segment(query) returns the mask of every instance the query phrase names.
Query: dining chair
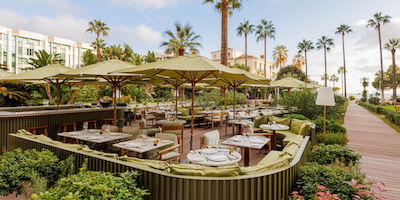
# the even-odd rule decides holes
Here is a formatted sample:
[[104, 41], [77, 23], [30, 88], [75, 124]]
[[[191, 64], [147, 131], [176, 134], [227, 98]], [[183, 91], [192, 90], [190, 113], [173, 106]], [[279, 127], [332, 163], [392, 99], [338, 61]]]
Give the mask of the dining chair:
[[83, 121], [83, 123], [87, 122], [88, 124], [88, 129], [97, 129], [97, 121], [95, 120], [90, 120], [88, 121]]
[[211, 122], [212, 130], [214, 130], [214, 123], [220, 123], [220, 125], [222, 120], [221, 115], [221, 111], [213, 111], [211, 114], [211, 115], [204, 117], [204, 129], [207, 124], [207, 121], [210, 121]]
[[135, 107], [134, 110], [134, 114], [133, 112], [134, 118], [134, 122], [135, 122], [137, 117], [141, 117], [143, 108], [141, 108]]
[[161, 131], [159, 127], [160, 126], [147, 126], [147, 121], [145, 119], [141, 119], [139, 122], [139, 126], [141, 130], [146, 130], [147, 134], [147, 135], [152, 136], [153, 136], [157, 133], [161, 132]]
[[161, 120], [165, 120], [166, 119], [166, 115], [165, 112], [160, 112], [162, 113], [155, 113], [154, 116], [155, 114], [155, 119], [156, 121]]
[[100, 126], [103, 126], [105, 124], [111, 124], [109, 125], [113, 124], [113, 122], [114, 118], [107, 118], [103, 119], [100, 119]]
[[46, 125], [42, 126], [30, 127], [24, 129], [30, 132], [35, 135], [43, 133], [46, 136], [48, 136], [48, 132], [47, 130], [48, 126]]
[[164, 140], [169, 140], [175, 142], [171, 145], [147, 152], [147, 155], [149, 159], [156, 160], [165, 161], [169, 162], [173, 160], [178, 160], [178, 162], [181, 162], [181, 158], [182, 146], [181, 137], [171, 133], [158, 133], [155, 135], [155, 139], [156, 138]]
[[[219, 143], [224, 141], [220, 139], [220, 134], [218, 130], [214, 130], [203, 134], [200, 138], [200, 147], [210, 147], [215, 148], [218, 146], [223, 149], [228, 149], [233, 146], [225, 145], [219, 145], [221, 144]], [[234, 150], [238, 152], [240, 152], [240, 148], [238, 147], [234, 147]]]
[[[162, 133], [172, 133], [176, 135], [181, 136], [181, 138], [183, 138], [184, 130], [184, 126], [181, 122], [177, 121], [178, 122], [173, 122], [163, 123], [161, 127], [162, 131]], [[183, 150], [183, 142], [181, 143], [182, 147], [180, 149], [182, 153]]]
[[[58, 127], [58, 133], [67, 132], [77, 131], [76, 126], [76, 122], [71, 122], [69, 123], [62, 123], [57, 125]], [[79, 145], [79, 141], [78, 139], [72, 140], [67, 140], [67, 138], [65, 137], [63, 137], [63, 142], [65, 143], [69, 142], [67, 143], [78, 143]], [[57, 138], [58, 142], [60, 140], [60, 136], [58, 134]]]
[[142, 119], [151, 120], [152, 122], [153, 125], [154, 123], [154, 119], [156, 118], [155, 115], [150, 114], [149, 115], [147, 111], [143, 109], [141, 112], [143, 114], [141, 115]]

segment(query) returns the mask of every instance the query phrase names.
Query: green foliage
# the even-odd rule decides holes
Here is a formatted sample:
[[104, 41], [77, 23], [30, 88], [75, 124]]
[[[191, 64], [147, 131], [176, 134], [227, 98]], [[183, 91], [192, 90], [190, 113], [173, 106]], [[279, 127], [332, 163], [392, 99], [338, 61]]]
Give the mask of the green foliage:
[[[367, 90], [364, 90], [362, 93], [362, 98], [368, 99], [367, 98]], [[364, 100], [364, 102], [365, 102], [365, 101]]]
[[109, 172], [103, 172], [87, 171], [87, 159], [78, 174], [69, 176], [61, 179], [57, 182], [57, 187], [49, 190], [49, 191], [36, 194], [32, 196], [34, 200], [48, 200], [69, 199], [84, 200], [82, 199], [99, 200], [116, 199], [120, 200], [125, 199], [134, 199], [141, 200], [144, 196], [149, 194], [147, 190], [144, 190], [137, 187], [136, 178], [139, 174], [137, 171], [128, 171], [119, 174], [119, 177]]
[[381, 107], [377, 105], [374, 105], [367, 103], [360, 102], [360, 105], [368, 109], [373, 112], [380, 114], [383, 114], [385, 117], [386, 118], [393, 123], [400, 125], [400, 113], [398, 113], [395, 111]]
[[[326, 123], [326, 131], [329, 132], [340, 133], [344, 134], [347, 132], [346, 128], [337, 122], [338, 121], [332, 120], [328, 120], [327, 118]], [[318, 133], [322, 133], [323, 131], [323, 125], [324, 119], [323, 117], [319, 117], [319, 118], [313, 121], [313, 122], [316, 126], [316, 132]]]
[[236, 68], [244, 70], [248, 72], [250, 72], [250, 66], [247, 66], [246, 68], [245, 64], [242, 64], [236, 63], [232, 66], [233, 65], [228, 66], [231, 68]]
[[83, 55], [82, 57], [83, 61], [83, 66], [85, 66], [97, 63], [97, 56], [91, 51], [93, 50], [88, 49]]
[[294, 119], [305, 120], [311, 121], [311, 120], [303, 115], [299, 114], [286, 114], [281, 117], [287, 118], [289, 117]]
[[348, 98], [353, 101], [354, 99], [355, 101], [355, 97], [352, 95]]
[[2, 104], [6, 104], [6, 102], [15, 103], [17, 103], [22, 104], [28, 97], [29, 96], [27, 92], [25, 91], [20, 87], [19, 88], [19, 84], [6, 84], [5, 86], [1, 87], [0, 88], [0, 105]]
[[293, 65], [288, 65], [288, 66], [281, 68], [278, 72], [276, 78], [278, 80], [284, 78], [289, 77], [289, 76], [300, 80], [302, 81], [306, 81], [306, 76], [304, 72], [297, 67]]
[[[288, 94], [284, 94], [280, 101], [280, 104], [285, 106], [285, 108], [289, 110], [293, 110], [297, 107], [296, 112], [303, 115], [308, 118], [313, 120], [324, 115], [324, 107], [322, 106], [315, 105], [317, 94], [308, 89], [304, 88], [297, 91], [293, 91]], [[341, 97], [335, 94], [335, 98], [336, 106], [326, 106], [327, 114], [327, 119], [337, 119], [341, 118], [342, 114], [344, 113], [347, 106], [347, 102], [346, 98]]]
[[58, 177], [54, 175], [59, 173], [65, 164], [63, 161], [59, 162], [59, 159], [51, 152], [45, 149], [40, 152], [35, 150], [35, 149], [23, 151], [21, 149], [17, 149], [14, 151], [5, 153], [4, 155], [0, 157], [1, 160], [0, 165], [0, 195], [7, 195], [12, 193], [15, 191], [19, 194], [21, 194], [21, 185], [23, 181], [31, 182], [31, 177], [34, 171], [41, 177], [46, 177], [50, 183], [54, 183]]
[[[195, 101], [200, 105], [208, 107], [211, 106], [220, 106], [224, 105], [224, 98], [219, 91], [220, 90], [212, 90], [209, 92], [203, 92], [200, 97], [195, 96]], [[244, 94], [242, 93], [236, 92], [236, 104], [247, 104], [247, 100]], [[233, 105], [233, 91], [228, 91], [226, 94], [226, 105]]]
[[378, 105], [379, 101], [380, 103], [380, 98], [376, 97], [372, 97], [368, 99], [368, 101], [369, 103], [374, 105]]
[[363, 97], [359, 100], [362, 102], [366, 102], [367, 100], [367, 99]]
[[325, 134], [319, 133], [316, 136], [316, 138], [319, 143], [323, 143], [327, 145], [333, 144], [346, 145], [349, 140], [348, 141], [347, 135], [342, 133], [326, 132]]
[[36, 56], [39, 59], [36, 59], [30, 58], [30, 62], [27, 63], [33, 66], [30, 69], [45, 67], [44, 66], [52, 64], [56, 61], [60, 63], [61, 64], [65, 61], [61, 59], [61, 55], [56, 53], [57, 54], [46, 53], [48, 52], [44, 50], [40, 50], [34, 52]]
[[[383, 79], [384, 84], [384, 86], [383, 84], [385, 90], [391, 90], [393, 86], [393, 69], [391, 64], [384, 73], [384, 81]], [[379, 83], [381, 80], [381, 72], [380, 70], [376, 73], [375, 74], [375, 78], [373, 82], [372, 81], [372, 85], [376, 90], [380, 90]], [[396, 76], [397, 82], [400, 82], [400, 69], [396, 64]]]
[[361, 159], [361, 155], [349, 149], [345, 146], [339, 145], [337, 144], [333, 145], [329, 145], [321, 144], [317, 146], [313, 148], [313, 149], [310, 153], [310, 157], [311, 161], [314, 161], [321, 165], [328, 164], [332, 164], [338, 159], [347, 166], [351, 163], [355, 164], [356, 163]]
[[306, 166], [300, 166], [300, 171], [299, 176], [296, 181], [296, 189], [300, 195], [304, 196], [304, 199], [314, 199], [315, 193], [321, 191], [315, 187], [322, 185], [326, 187], [332, 194], [337, 194], [340, 199], [345, 200], [351, 200], [354, 193], [354, 189], [351, 185], [342, 183], [345, 181], [355, 179], [358, 183], [363, 184], [366, 175], [359, 172], [358, 166], [350, 166], [350, 170], [346, 170], [343, 168], [338, 166], [334, 166], [320, 165], [316, 163], [306, 163]]
[[150, 52], [152, 51], [148, 51], [147, 56], [146, 54], [145, 62], [148, 63], [156, 62], [157, 60], [157, 58], [155, 56], [154, 51]]

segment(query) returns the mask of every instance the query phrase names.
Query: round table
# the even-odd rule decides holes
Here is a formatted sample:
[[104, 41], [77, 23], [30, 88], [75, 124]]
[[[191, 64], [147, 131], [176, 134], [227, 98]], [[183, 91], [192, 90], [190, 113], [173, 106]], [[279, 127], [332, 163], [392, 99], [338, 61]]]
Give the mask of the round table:
[[188, 121], [179, 119], [177, 120], [172, 121], [168, 120], [160, 120], [156, 121], [156, 124], [161, 124], [159, 125], [164, 124], [173, 123], [178, 122], [182, 122], [180, 123], [184, 124]]
[[260, 128], [264, 129], [271, 130], [273, 131], [272, 140], [272, 148], [275, 149], [276, 149], [276, 130], [288, 130], [289, 128], [290, 127], [285, 125], [279, 124], [262, 124], [261, 123]]
[[[193, 150], [189, 153], [187, 154], [187, 158], [190, 162], [202, 165], [211, 166], [223, 166], [230, 165], [236, 163], [238, 163], [242, 158], [241, 154], [237, 152], [232, 152], [234, 153], [229, 154], [229, 149], [222, 149], [208, 148], [210, 149]], [[209, 157], [212, 156], [218, 155], [222, 157], [226, 156], [226, 160], [220, 161], [214, 161]], [[208, 151], [215, 151], [215, 153], [205, 153]], [[200, 159], [201, 160], [196, 160], [196, 159]]]
[[247, 115], [235, 115], [236, 118], [251, 119], [255, 118], [257, 115], [258, 114], [249, 114], [251, 115], [245, 114]]

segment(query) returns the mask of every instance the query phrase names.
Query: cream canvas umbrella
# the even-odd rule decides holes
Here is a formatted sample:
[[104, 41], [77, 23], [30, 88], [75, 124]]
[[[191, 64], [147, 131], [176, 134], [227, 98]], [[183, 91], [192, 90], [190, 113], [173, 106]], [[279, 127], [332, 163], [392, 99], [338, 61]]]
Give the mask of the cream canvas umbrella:
[[52, 84], [56, 87], [57, 99], [57, 109], [59, 109], [59, 91], [60, 85], [65, 83], [72, 79], [70, 78], [55, 77], [57, 74], [65, 72], [71, 70], [71, 68], [65, 66], [57, 63], [38, 68], [22, 73], [13, 75], [3, 78], [4, 81], [8, 81], [16, 83], [32, 84], [39, 83], [42, 81]]
[[1, 70], [0, 68], [0, 79], [1, 83], [0, 81], [1, 84], [0, 85], [2, 85], [6, 83], [6, 81], [2, 82], [4, 81], [2, 79], [12, 75], [14, 74], [8, 72], [4, 70]]
[[[131, 74], [123, 76], [108, 74], [112, 71], [133, 68], [137, 66], [130, 63], [116, 59], [115, 60], [115, 56], [114, 59], [105, 61], [90, 65], [84, 67], [63, 72], [58, 74], [58, 77], [63, 77], [72, 79], [75, 78], [88, 78], [90, 77], [95, 78], [104, 79], [103, 83], [106, 82], [112, 86], [113, 96], [114, 113], [114, 117], [113, 124], [116, 125], [116, 89], [128, 83], [136, 77], [140, 77], [142, 75], [135, 74]], [[101, 79], [100, 82], [101, 84]]]
[[[235, 71], [228, 67], [204, 57], [197, 54], [191, 54], [189, 55], [176, 57], [171, 59], [161, 61], [147, 64], [124, 70], [115, 71], [123, 74], [130, 73], [134, 73], [143, 74], [149, 77], [159, 77], [164, 78], [164, 80], [172, 85], [177, 85], [170, 81], [171, 79], [178, 80], [191, 84], [193, 92], [195, 87], [195, 84], [201, 82], [205, 79], [209, 78], [214, 79], [223, 78], [228, 79], [230, 78], [238, 80], [245, 80], [252, 79], [245, 75], [241, 72]], [[192, 114], [191, 125], [191, 135], [190, 148], [193, 149], [193, 139], [194, 119]], [[194, 94], [192, 91], [192, 111], [194, 107]]]

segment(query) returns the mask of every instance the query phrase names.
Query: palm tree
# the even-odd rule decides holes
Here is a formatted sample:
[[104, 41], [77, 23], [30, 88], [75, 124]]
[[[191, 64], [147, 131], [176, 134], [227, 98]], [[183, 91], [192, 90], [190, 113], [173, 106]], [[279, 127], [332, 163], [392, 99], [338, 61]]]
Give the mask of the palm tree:
[[60, 54], [50, 54], [45, 51], [45, 50], [40, 50], [34, 52], [36, 56], [39, 59], [36, 59], [30, 58], [30, 62], [27, 63], [31, 65], [34, 66], [28, 69], [31, 69], [43, 67], [47, 65], [54, 64], [52, 63], [57, 62], [61, 63], [65, 61], [60, 58]]
[[[333, 39], [328, 37], [324, 35], [325, 36], [322, 36], [320, 40], [319, 38], [317, 44], [316, 42], [317, 48], [318, 50], [323, 48], [324, 50], [325, 66], [325, 76], [327, 76], [327, 67], [326, 56], [326, 52], [328, 52], [332, 49], [329, 47], [334, 45]], [[325, 87], [327, 87], [327, 79], [329, 78], [325, 78]]]
[[344, 38], [345, 34], [347, 34], [353, 32], [350, 26], [345, 24], [341, 24], [337, 29], [335, 33], [336, 34], [342, 34], [342, 38], [343, 54], [343, 58], [344, 66], [343, 64], [344, 70], [344, 92], [346, 98], [347, 96], [347, 89], [345, 67], [346, 69], [345, 60], [345, 53]]
[[277, 68], [281, 68], [285, 63], [287, 59], [287, 51], [288, 51], [285, 46], [281, 45], [278, 45], [278, 46], [274, 48], [273, 55], [273, 59], [274, 59], [276, 64], [275, 67]]
[[[88, 23], [89, 27], [85, 32], [89, 32], [93, 33], [94, 31], [97, 35], [97, 38], [95, 42], [96, 44], [98, 40], [99, 42], [100, 40], [100, 34], [104, 35], [102, 36], [107, 36], [110, 29], [110, 28], [106, 26], [108, 25], [100, 20], [93, 19], [95, 20], [91, 21]], [[100, 47], [97, 47], [97, 57], [99, 63], [101, 60]], [[103, 41], [104, 43], [104, 40]]]
[[[366, 27], [372, 27], [378, 30], [379, 41], [380, 55], [381, 73], [381, 82], [383, 83], [383, 66], [382, 53], [381, 34], [380, 30], [381, 26], [381, 24], [384, 25], [390, 23], [390, 18], [392, 17], [388, 15], [382, 16], [382, 12], [381, 12], [374, 14], [374, 18], [369, 20], [368, 23]], [[384, 95], [384, 87], [382, 83], [381, 86], [381, 105], [383, 105], [385, 104]]]
[[171, 30], [167, 30], [162, 34], [167, 37], [168, 35], [169, 39], [168, 41], [164, 41], [160, 46], [166, 48], [165, 53], [174, 53], [175, 56], [179, 55], [180, 56], [184, 55], [185, 53], [185, 49], [190, 48], [190, 51], [199, 51], [198, 48], [203, 46], [198, 42], [196, 41], [201, 40], [201, 36], [196, 34], [193, 30], [193, 27], [188, 23], [183, 26], [182, 27], [181, 22], [178, 21], [174, 23], [176, 31], [174, 34]]
[[135, 53], [132, 58], [129, 59], [129, 62], [133, 63], [135, 65], [142, 65], [144, 60], [145, 60], [145, 58], [140, 56], [139, 54]]
[[[101, 61], [101, 57], [100, 50], [104, 50], [106, 46], [106, 44], [103, 39], [96, 39], [96, 40], [92, 42], [90, 46], [92, 46], [94, 49], [95, 50], [97, 51], [97, 62], [100, 62]], [[99, 60], [99, 56], [100, 54], [100, 58]]]
[[300, 54], [298, 54], [294, 56], [293, 61], [293, 65], [301, 70], [302, 66], [305, 65], [305, 61], [304, 57]]
[[[273, 23], [272, 25], [272, 21], [267, 21], [263, 19], [262, 18], [261, 22], [262, 23], [257, 26], [256, 36], [257, 34], [258, 36], [256, 41], [264, 40], [264, 75], [266, 78], [266, 41], [267, 37], [275, 40], [275, 28]], [[270, 74], [272, 77], [272, 66], [270, 66]]]
[[330, 76], [329, 79], [329, 80], [333, 82], [333, 88], [335, 88], [335, 82], [338, 82], [339, 81], [339, 77], [338, 77], [334, 74]]
[[83, 61], [83, 66], [92, 65], [90, 64], [95, 64], [97, 62], [97, 58], [95, 54], [92, 53], [92, 50], [88, 49], [83, 55], [82, 57]]
[[104, 50], [103, 56], [104, 56], [106, 60], [112, 59], [114, 56], [118, 58], [120, 60], [122, 60], [123, 55], [123, 51], [121, 47], [121, 45], [112, 45], [108, 47], [103, 48], [105, 49]]
[[342, 75], [341, 76], [341, 80], [342, 84], [341, 82], [342, 88], [342, 97], [344, 97], [344, 92], [343, 87], [344, 89], [343, 82], [344, 76], [343, 78], [345, 71], [343, 66], [338, 69], [338, 74]]
[[242, 7], [241, 2], [243, 0], [203, 0], [203, 4], [210, 3], [215, 4], [215, 7], [214, 7], [217, 11], [221, 13], [222, 18], [221, 23], [221, 30], [222, 28], [221, 35], [221, 64], [222, 64], [226, 66], [228, 65], [227, 58], [227, 54], [228, 34], [227, 36], [228, 30], [228, 14], [231, 15], [234, 10], [238, 10]]
[[369, 82], [369, 78], [365, 77], [362, 77], [360, 83], [362, 84], [364, 93], [365, 93], [366, 89], [367, 85], [368, 87]]
[[392, 80], [393, 80], [392, 84], [393, 92], [393, 101], [396, 101], [397, 103], [397, 97], [396, 93], [397, 85], [396, 80], [397, 82], [396, 75], [396, 71], [395, 56], [396, 48], [400, 48], [400, 39], [398, 39], [392, 38], [394, 39], [389, 39], [389, 43], [386, 43], [383, 48], [387, 49], [387, 50], [391, 51], [392, 55], [392, 60], [393, 76]]
[[247, 37], [249, 33], [251, 34], [255, 29], [254, 30], [254, 25], [251, 24], [250, 25], [248, 20], [246, 21], [245, 19], [244, 23], [240, 23], [236, 30], [238, 35], [238, 36], [242, 36], [244, 33], [245, 39], [245, 66], [249, 66], [247, 64]]
[[154, 50], [153, 52], [148, 51], [147, 55], [145, 59], [145, 62], [148, 63], [156, 62], [157, 60], [155, 56]]
[[307, 51], [313, 50], [314, 49], [313, 42], [310, 41], [312, 40], [307, 40], [303, 39], [303, 41], [299, 43], [297, 47], [299, 50], [298, 54], [299, 52], [300, 54], [303, 50], [305, 54], [305, 58], [306, 74], [306, 82], [308, 82], [308, 73], [307, 56]]

